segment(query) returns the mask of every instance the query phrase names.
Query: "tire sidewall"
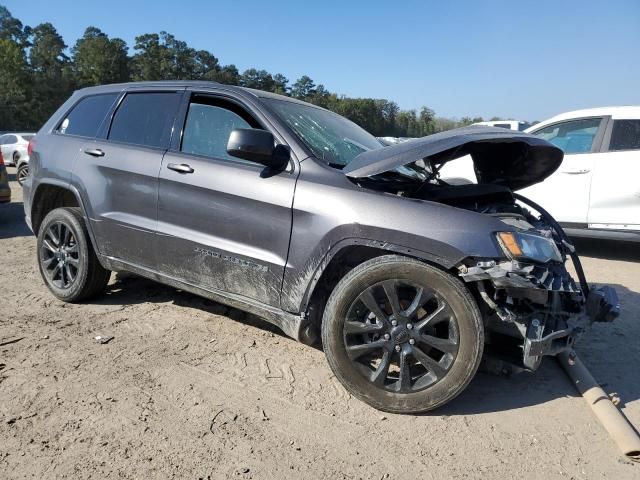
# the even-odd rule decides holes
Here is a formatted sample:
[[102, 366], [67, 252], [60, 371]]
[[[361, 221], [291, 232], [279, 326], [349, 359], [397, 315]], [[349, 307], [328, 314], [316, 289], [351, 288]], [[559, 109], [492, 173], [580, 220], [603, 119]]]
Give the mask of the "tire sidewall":
[[[323, 319], [322, 332], [324, 349], [331, 368], [339, 379], [354, 396], [379, 409], [399, 413], [417, 413], [433, 409], [451, 400], [463, 390], [474, 376], [481, 358], [484, 344], [484, 330], [481, 315], [475, 302], [464, 285], [452, 276], [436, 268], [413, 259], [396, 256], [388, 256], [374, 259], [356, 268], [343, 279], [334, 290], [328, 302]], [[401, 394], [388, 391], [375, 386], [361, 375], [348, 357], [343, 338], [343, 326], [350, 306], [364, 289], [376, 283], [390, 278], [425, 283], [445, 300], [456, 315], [459, 337], [458, 355], [446, 376], [433, 385], [421, 391]]]
[[[59, 208], [53, 210], [46, 216], [41, 225], [38, 233], [37, 242], [37, 256], [38, 266], [42, 277], [49, 290], [58, 298], [63, 301], [72, 302], [76, 300], [81, 294], [88, 279], [89, 267], [88, 262], [90, 246], [83, 226], [77, 216], [67, 208]], [[51, 225], [56, 223], [62, 223], [68, 228], [70, 228], [76, 240], [78, 246], [79, 258], [78, 271], [74, 281], [70, 287], [66, 289], [61, 289], [53, 284], [44, 270], [42, 263], [42, 246], [45, 233]]]

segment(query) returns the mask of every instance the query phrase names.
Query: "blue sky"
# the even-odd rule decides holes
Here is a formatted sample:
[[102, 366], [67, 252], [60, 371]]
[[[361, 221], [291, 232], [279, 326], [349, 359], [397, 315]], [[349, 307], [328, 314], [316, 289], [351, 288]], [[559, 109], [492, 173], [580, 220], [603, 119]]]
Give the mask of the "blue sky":
[[132, 47], [135, 35], [166, 30], [196, 49], [209, 49], [223, 64], [234, 63], [241, 71], [250, 67], [263, 68], [273, 73], [282, 73], [292, 81], [305, 73], [332, 91], [352, 96], [386, 98], [396, 101], [402, 109], [429, 106], [442, 116], [500, 116], [537, 121], [567, 110], [599, 106], [640, 103], [640, 0], [577, 1], [539, 0], [533, 2], [480, 0], [417, 1], [399, 2], [357, 1], [215, 1], [109, 0], [100, 2], [56, 0], [0, 0], [19, 19], [32, 26], [49, 20], [71, 46], [88, 25], [96, 26], [111, 36], [123, 38]]

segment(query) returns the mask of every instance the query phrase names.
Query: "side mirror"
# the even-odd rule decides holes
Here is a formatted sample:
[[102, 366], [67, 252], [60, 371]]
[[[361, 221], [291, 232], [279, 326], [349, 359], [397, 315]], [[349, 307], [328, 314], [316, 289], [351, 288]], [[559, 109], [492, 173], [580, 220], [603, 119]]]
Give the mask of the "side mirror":
[[289, 163], [290, 153], [288, 147], [281, 145], [275, 145], [275, 140], [273, 135], [268, 131], [257, 129], [233, 129], [230, 135], [227, 146], [227, 153], [232, 156], [262, 164], [267, 167], [274, 169], [282, 169]]

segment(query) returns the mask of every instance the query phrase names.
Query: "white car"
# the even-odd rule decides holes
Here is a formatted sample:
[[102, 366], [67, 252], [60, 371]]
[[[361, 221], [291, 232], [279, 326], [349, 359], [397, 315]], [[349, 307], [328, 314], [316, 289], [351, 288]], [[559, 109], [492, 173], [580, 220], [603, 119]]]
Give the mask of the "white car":
[[519, 131], [524, 131], [532, 125], [528, 122], [513, 120], [499, 120], [497, 121], [493, 121], [477, 122], [472, 125], [480, 125], [496, 127], [505, 128], [510, 130]]
[[[520, 193], [546, 208], [570, 235], [640, 241], [640, 106], [623, 106], [588, 109], [561, 114], [530, 127], [525, 132], [541, 137], [562, 149], [565, 154], [561, 167], [543, 182], [524, 189]], [[450, 183], [476, 182], [471, 159], [467, 156], [446, 164], [439, 176]]]
[[525, 132], [544, 138], [565, 151], [564, 159], [558, 170], [543, 182], [522, 190], [524, 195], [541, 204], [560, 222], [570, 235], [635, 240], [640, 242], [640, 106], [598, 108], [575, 111], [562, 114], [535, 125]]
[[6, 165], [17, 166], [20, 158], [27, 156], [27, 150], [29, 141], [35, 136], [35, 133], [6, 133], [0, 136], [0, 148]]

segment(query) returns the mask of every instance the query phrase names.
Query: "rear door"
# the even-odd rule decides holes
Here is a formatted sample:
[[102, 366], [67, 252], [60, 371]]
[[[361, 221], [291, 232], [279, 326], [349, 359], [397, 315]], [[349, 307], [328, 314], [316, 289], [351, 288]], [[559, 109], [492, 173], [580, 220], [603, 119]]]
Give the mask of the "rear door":
[[542, 182], [522, 190], [522, 194], [538, 203], [550, 212], [556, 220], [568, 226], [581, 227], [586, 228], [588, 219], [591, 185], [594, 169], [604, 134], [605, 117], [589, 117], [563, 121], [546, 126], [532, 132], [532, 134], [540, 137], [561, 148], [564, 152], [564, 160], [556, 172]]
[[592, 181], [590, 207], [588, 217], [589, 228], [640, 231], [640, 119], [613, 119], [609, 123], [603, 144], [602, 153], [598, 154]]
[[230, 132], [235, 128], [258, 128], [271, 130], [277, 140], [278, 134], [265, 117], [245, 100], [230, 95], [191, 92], [183, 107], [185, 120], [182, 134], [164, 157], [160, 174], [158, 220], [158, 261], [162, 273], [203, 288], [235, 294], [275, 306], [281, 305], [279, 297], [288, 251], [292, 219], [292, 204], [297, 171], [293, 164], [285, 171], [270, 174], [262, 165], [229, 156], [225, 150]]
[[91, 219], [101, 254], [138, 266], [153, 268], [155, 264], [153, 244], [155, 237], [157, 214], [158, 177], [163, 155], [168, 147], [174, 119], [184, 90], [146, 89], [128, 91], [120, 100], [111, 116], [111, 122], [106, 125], [95, 140], [86, 145], [76, 164], [76, 175], [83, 180], [83, 187], [92, 209]]

